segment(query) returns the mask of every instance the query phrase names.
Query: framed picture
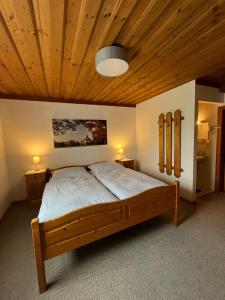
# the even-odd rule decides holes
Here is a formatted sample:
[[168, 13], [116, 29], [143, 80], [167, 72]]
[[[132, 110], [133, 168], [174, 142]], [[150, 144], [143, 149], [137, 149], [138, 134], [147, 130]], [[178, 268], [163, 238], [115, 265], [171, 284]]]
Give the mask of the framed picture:
[[98, 145], [107, 145], [107, 124], [106, 120], [86, 120], [64, 119], [54, 119], [52, 120], [54, 139], [54, 148], [73, 147], [87, 146]]

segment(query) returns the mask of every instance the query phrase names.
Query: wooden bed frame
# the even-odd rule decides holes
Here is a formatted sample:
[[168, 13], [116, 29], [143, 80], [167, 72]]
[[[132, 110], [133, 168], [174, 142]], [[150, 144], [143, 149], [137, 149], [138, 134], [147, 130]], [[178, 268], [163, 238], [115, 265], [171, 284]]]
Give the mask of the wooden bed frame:
[[45, 268], [44, 261], [64, 253], [88, 244], [142, 222], [173, 210], [173, 223], [178, 226], [179, 194], [179, 182], [175, 182], [175, 184], [166, 186], [158, 187], [148, 190], [133, 197], [127, 199], [109, 203], [98, 204], [76, 210], [67, 214], [50, 221], [39, 223], [38, 218], [32, 219], [31, 224], [33, 241], [36, 263], [39, 287], [39, 292], [42, 293], [47, 290], [46, 281]]

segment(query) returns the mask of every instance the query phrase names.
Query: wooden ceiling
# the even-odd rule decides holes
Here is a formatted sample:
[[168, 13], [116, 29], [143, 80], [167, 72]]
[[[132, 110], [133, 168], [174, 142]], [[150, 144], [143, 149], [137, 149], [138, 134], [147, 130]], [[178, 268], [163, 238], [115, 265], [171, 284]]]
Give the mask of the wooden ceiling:
[[[225, 1], [205, 0], [0, 0], [0, 94], [1, 98], [100, 104], [123, 105], [134, 105], [147, 99], [191, 80], [211, 75], [216, 78], [218, 73], [225, 69]], [[94, 57], [99, 48], [117, 43], [128, 49], [130, 67], [128, 73], [116, 78], [106, 78], [96, 74]]]
[[204, 85], [217, 88], [222, 92], [225, 93], [225, 67], [221, 67], [223, 68], [219, 68], [216, 72], [211, 73], [211, 72], [205, 76], [201, 78], [198, 78], [196, 82], [198, 84]]

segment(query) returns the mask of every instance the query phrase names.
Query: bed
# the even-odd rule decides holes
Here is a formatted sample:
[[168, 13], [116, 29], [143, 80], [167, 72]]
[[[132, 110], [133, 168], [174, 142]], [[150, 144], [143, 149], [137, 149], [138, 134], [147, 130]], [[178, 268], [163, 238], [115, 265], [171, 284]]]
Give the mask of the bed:
[[129, 170], [118, 164], [109, 162], [94, 164], [88, 167], [89, 172], [86, 171], [84, 167], [62, 168], [54, 170], [50, 170], [53, 176], [46, 185], [39, 214], [39, 216], [31, 221], [32, 234], [36, 263], [39, 287], [39, 292], [42, 293], [47, 289], [46, 283], [45, 266], [44, 261], [64, 253], [80, 247], [142, 222], [173, 210], [173, 220], [174, 224], [178, 225], [179, 193], [179, 182], [169, 185], [155, 179], [139, 172]]

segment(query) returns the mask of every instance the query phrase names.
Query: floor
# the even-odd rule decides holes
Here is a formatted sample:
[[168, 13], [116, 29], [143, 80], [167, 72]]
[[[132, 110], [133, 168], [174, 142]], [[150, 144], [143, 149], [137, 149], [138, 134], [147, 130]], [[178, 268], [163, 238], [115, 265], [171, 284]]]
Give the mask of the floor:
[[32, 248], [30, 225], [30, 219], [38, 213], [28, 208], [25, 203], [13, 204], [3, 219], [0, 223], [0, 299], [19, 299], [23, 300], [32, 299], [95, 299], [99, 300], [104, 299], [122, 300], [131, 299], [169, 299], [220, 300], [225, 299], [225, 194], [210, 194], [200, 199], [197, 205], [182, 202], [182, 224], [176, 228], [171, 222], [170, 216], [159, 217], [120, 233], [50, 260], [46, 262], [47, 281], [49, 285], [49, 290], [40, 296], [38, 292], [34, 258]]
[[208, 189], [204, 188], [200, 186], [197, 186], [196, 191], [196, 198], [198, 199], [208, 194], [212, 193], [213, 192]]

